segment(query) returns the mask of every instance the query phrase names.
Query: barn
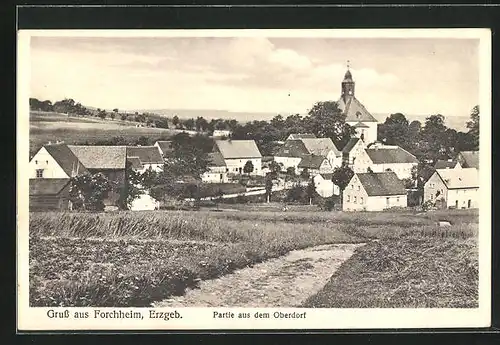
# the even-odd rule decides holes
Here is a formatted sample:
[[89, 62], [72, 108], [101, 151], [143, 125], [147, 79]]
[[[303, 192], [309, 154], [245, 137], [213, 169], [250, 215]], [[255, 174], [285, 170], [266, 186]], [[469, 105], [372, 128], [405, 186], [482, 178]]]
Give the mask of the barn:
[[70, 178], [55, 178], [45, 179], [35, 178], [29, 180], [29, 210], [32, 211], [66, 210], [71, 208], [71, 204], [69, 200], [69, 196]]

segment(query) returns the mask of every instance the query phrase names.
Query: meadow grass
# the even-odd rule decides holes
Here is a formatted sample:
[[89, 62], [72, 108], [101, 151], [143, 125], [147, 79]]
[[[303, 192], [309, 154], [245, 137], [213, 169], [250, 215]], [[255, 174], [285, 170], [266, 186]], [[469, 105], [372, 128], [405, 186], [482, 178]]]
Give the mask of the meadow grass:
[[[155, 211], [103, 213], [62, 213], [56, 212], [30, 213], [30, 302], [32, 306], [146, 306], [155, 301], [184, 293], [185, 288], [195, 286], [199, 280], [211, 279], [266, 260], [284, 255], [289, 251], [324, 244], [372, 242], [362, 248], [342, 266], [339, 289], [346, 287], [351, 294], [364, 275], [373, 273], [371, 267], [386, 267], [376, 261], [396, 258], [403, 254], [409, 257], [423, 251], [422, 242], [437, 247], [427, 253], [448, 256], [446, 252], [465, 243], [474, 244], [477, 233], [477, 215], [471, 210], [433, 212], [411, 216], [403, 212], [351, 213], [329, 212], [256, 212], [252, 211], [218, 212]], [[411, 266], [410, 273], [428, 266], [427, 274], [439, 274], [432, 270], [441, 268], [425, 263]], [[391, 279], [392, 270], [380, 275], [379, 289], [393, 289], [382, 279]], [[440, 228], [435, 222], [451, 216], [455, 223], [449, 228]], [[462, 260], [477, 261], [474, 256], [459, 256]], [[408, 252], [389, 251], [408, 247]], [[322, 306], [314, 298], [311, 305]], [[450, 279], [458, 277], [447, 272]], [[345, 300], [354, 300], [346, 295]], [[380, 242], [370, 241], [377, 238]], [[359, 267], [365, 267], [365, 273]], [[409, 303], [405, 300], [397, 303]]]
[[428, 225], [419, 225], [411, 228], [397, 227], [371, 227], [359, 228], [353, 227], [345, 233], [379, 239], [359, 248], [335, 273], [327, 285], [304, 303], [302, 307], [323, 308], [441, 308], [474, 308], [478, 306], [478, 249], [477, 245], [478, 227], [478, 217], [471, 217], [475, 211], [454, 211], [429, 213], [428, 219], [440, 219], [444, 216], [451, 216], [456, 222], [448, 227], [443, 227]]

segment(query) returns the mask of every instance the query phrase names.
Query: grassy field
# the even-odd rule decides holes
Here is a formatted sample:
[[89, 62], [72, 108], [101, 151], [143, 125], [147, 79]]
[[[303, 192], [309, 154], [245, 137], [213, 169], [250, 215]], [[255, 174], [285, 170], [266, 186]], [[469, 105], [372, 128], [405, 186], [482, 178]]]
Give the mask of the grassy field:
[[135, 127], [135, 123], [118, 120], [104, 120], [94, 117], [78, 117], [74, 116], [68, 117], [64, 114], [50, 113], [30, 112], [30, 150], [36, 150], [48, 142], [63, 141], [69, 144], [81, 144], [87, 142], [94, 142], [120, 136], [129, 141], [136, 141], [139, 137], [144, 136], [159, 138], [166, 138], [179, 132], [171, 129], [149, 128], [144, 127], [140, 128]]
[[[211, 279], [271, 258], [279, 257], [293, 250], [322, 244], [370, 242], [346, 262], [323, 291], [308, 301], [311, 306], [322, 306], [329, 303], [353, 303], [355, 299], [369, 305], [356, 289], [373, 298], [373, 293], [369, 293], [369, 273], [376, 277], [381, 271], [379, 290], [393, 291], [393, 287], [385, 280], [398, 278], [401, 285], [414, 280], [401, 280], [405, 273], [412, 279], [417, 275], [429, 274], [433, 280], [426, 276], [429, 285], [439, 280], [440, 286], [464, 286], [472, 281], [463, 274], [454, 271], [459, 265], [470, 274], [477, 263], [477, 256], [474, 251], [477, 232], [477, 211], [436, 211], [420, 215], [409, 212], [377, 212], [373, 213], [309, 212], [304, 209], [296, 212], [251, 211], [247, 210], [223, 212], [197, 211], [129, 212], [93, 214], [75, 213], [30, 213], [30, 302], [32, 306], [146, 306], [154, 301], [181, 294], [200, 280]], [[447, 219], [455, 223], [448, 229], [437, 227], [436, 220]], [[460, 297], [461, 290], [452, 289], [447, 292], [454, 299]], [[331, 290], [340, 298], [332, 301], [330, 295]], [[438, 259], [433, 263], [423, 260], [428, 257]], [[448, 266], [444, 266], [444, 260], [454, 261]], [[394, 272], [392, 260], [399, 264]], [[378, 238], [380, 243], [369, 241]]]
[[385, 227], [377, 229], [373, 226], [346, 233], [364, 235], [379, 239], [362, 247], [335, 272], [330, 281], [320, 292], [310, 298], [304, 303], [303, 307], [352, 308], [396, 308], [400, 307], [411, 308], [478, 308], [478, 250], [477, 246], [478, 224], [477, 211], [465, 210], [430, 212], [428, 219], [450, 219], [453, 223], [451, 227], [442, 228], [422, 224], [409, 229]]

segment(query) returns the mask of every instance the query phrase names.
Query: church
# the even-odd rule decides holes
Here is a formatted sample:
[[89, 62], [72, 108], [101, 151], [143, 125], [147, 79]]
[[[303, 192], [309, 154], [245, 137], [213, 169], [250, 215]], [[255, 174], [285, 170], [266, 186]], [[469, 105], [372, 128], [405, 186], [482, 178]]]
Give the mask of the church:
[[365, 146], [374, 142], [377, 141], [377, 128], [378, 122], [355, 96], [355, 83], [348, 66], [348, 69], [341, 84], [341, 96], [337, 103], [339, 108], [346, 116], [346, 123], [356, 129], [356, 137], [361, 139], [364, 142]]

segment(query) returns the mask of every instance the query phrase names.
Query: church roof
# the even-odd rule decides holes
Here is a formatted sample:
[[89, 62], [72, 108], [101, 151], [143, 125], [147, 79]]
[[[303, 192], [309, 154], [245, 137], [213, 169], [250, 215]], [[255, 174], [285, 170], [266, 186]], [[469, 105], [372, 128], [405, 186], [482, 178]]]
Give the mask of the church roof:
[[339, 108], [346, 116], [346, 122], [378, 122], [368, 111], [358, 99], [352, 96], [346, 98], [342, 97], [340, 99], [337, 103]]
[[353, 81], [351, 72], [349, 71], [351, 70], [347, 70], [344, 77], [344, 83], [345, 81], [349, 81], [351, 82]]

